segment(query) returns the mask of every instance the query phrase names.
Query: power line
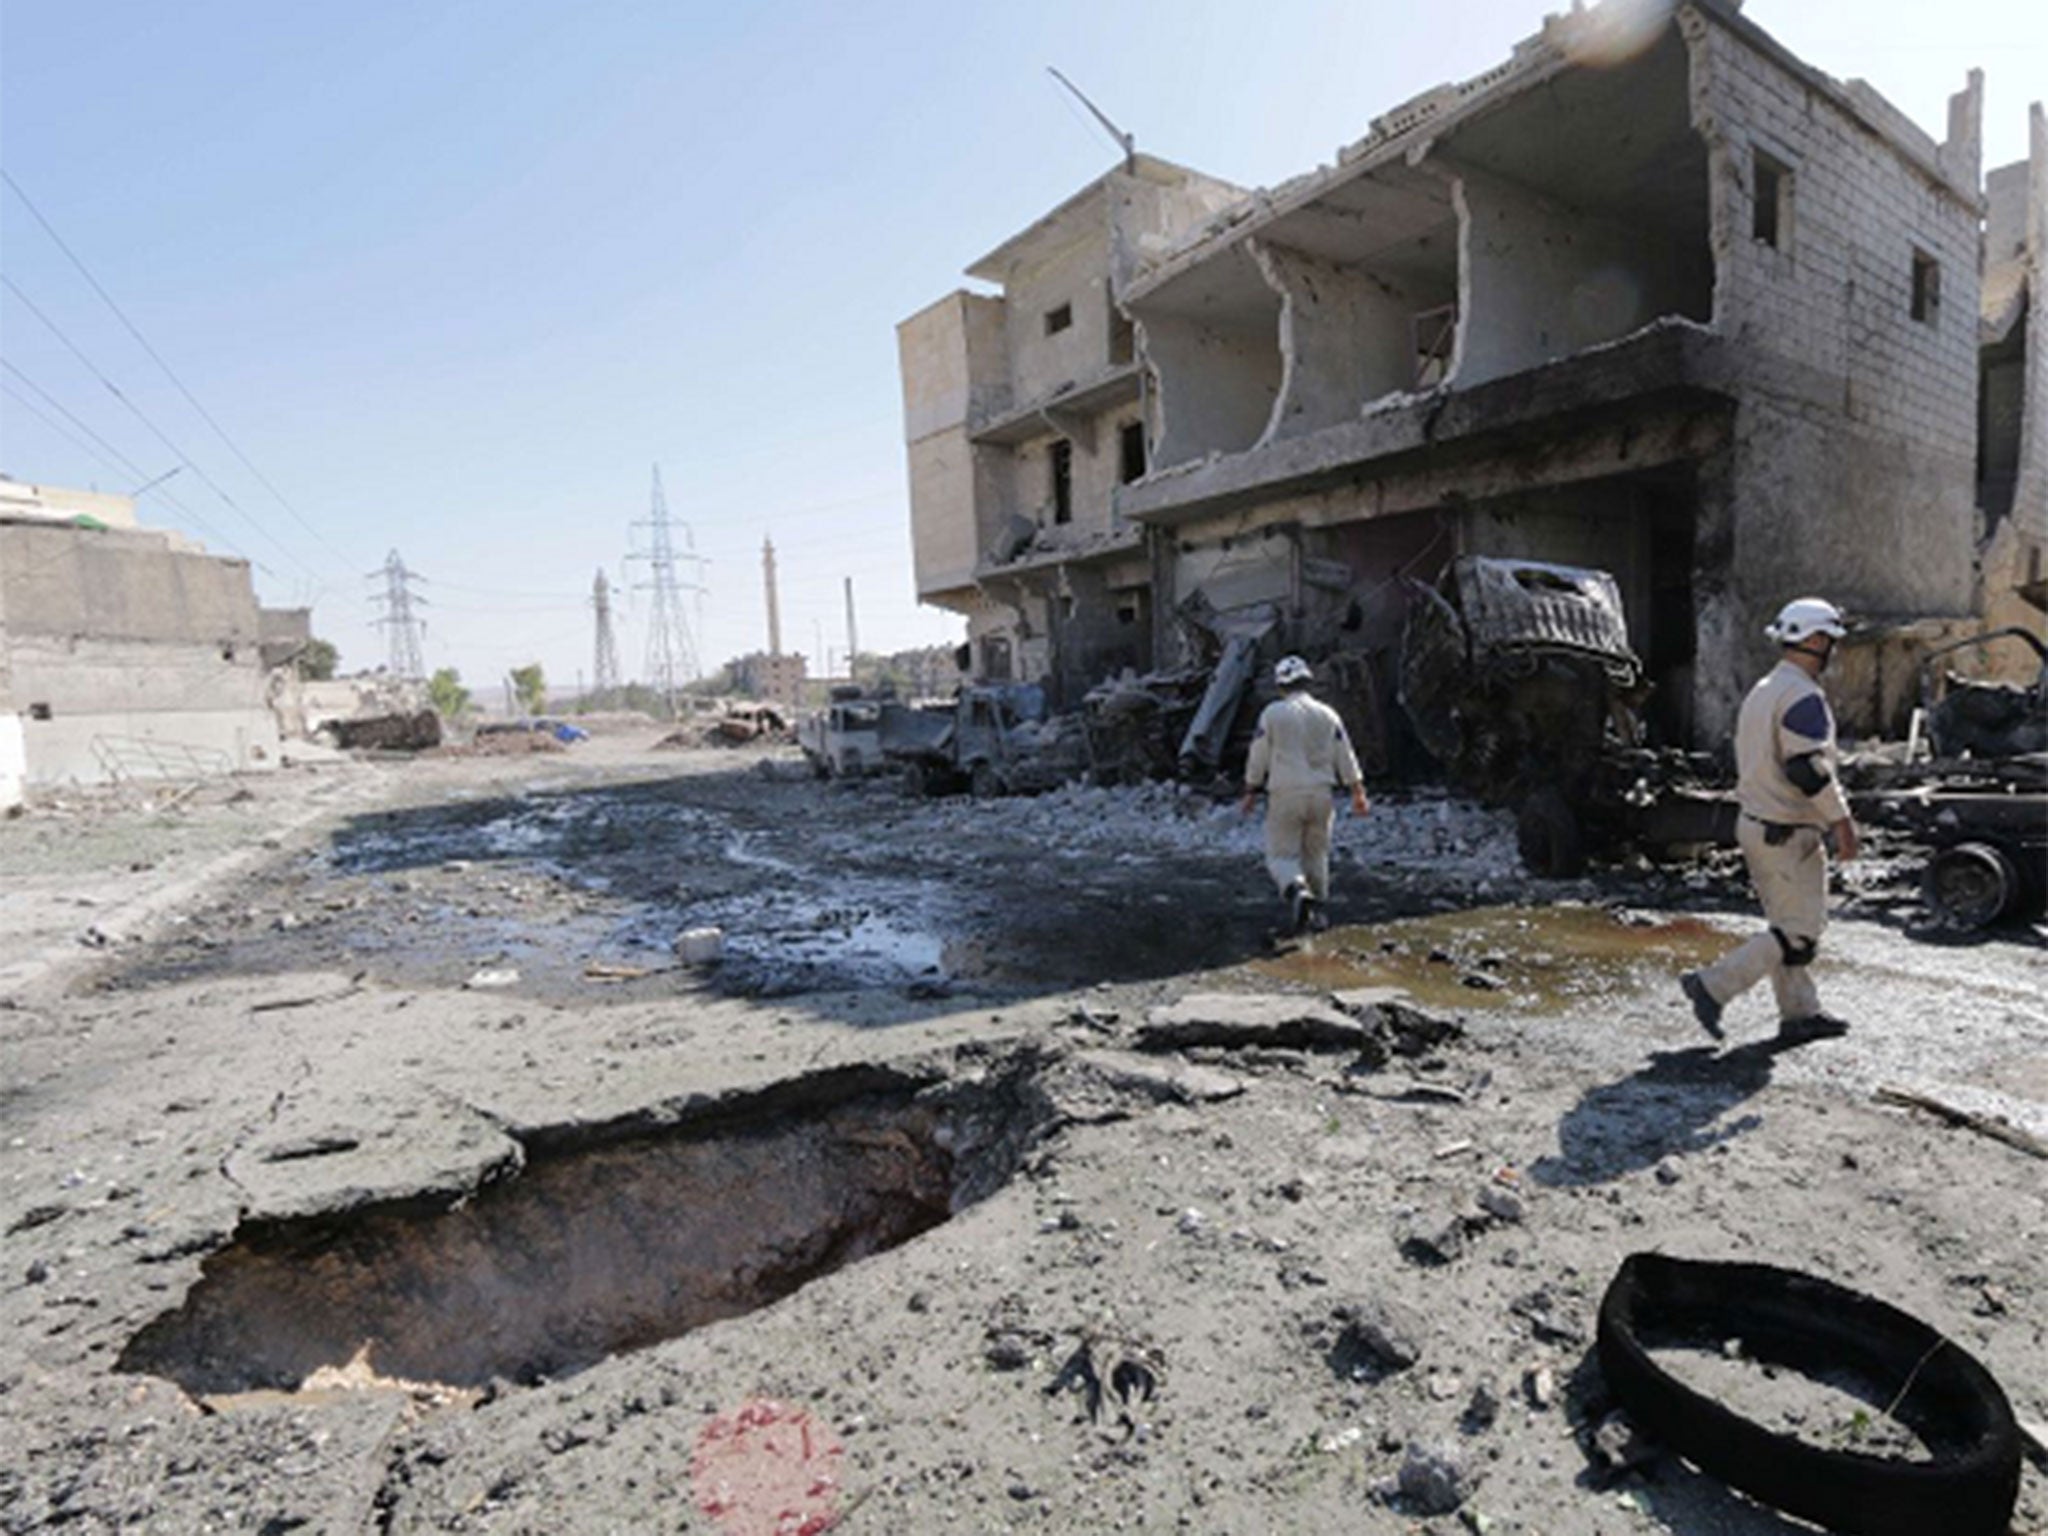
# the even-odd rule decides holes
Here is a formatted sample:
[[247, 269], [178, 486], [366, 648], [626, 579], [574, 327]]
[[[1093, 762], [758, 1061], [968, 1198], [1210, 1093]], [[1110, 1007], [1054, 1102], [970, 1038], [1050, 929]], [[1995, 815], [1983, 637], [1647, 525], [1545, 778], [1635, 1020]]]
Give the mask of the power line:
[[244, 509], [201, 468], [88, 357], [67, 334], [36, 305], [11, 277], [0, 274], [0, 281], [79, 361], [118, 400], [225, 504], [253, 527], [284, 555], [317, 581], [320, 575]]
[[[147, 479], [147, 472], [101, 436], [10, 362], [0, 358], [0, 364], [100, 447], [94, 447], [68, 432], [8, 385], [0, 385], [0, 389], [60, 434], [70, 436], [74, 443], [107, 467], [142, 480]], [[194, 527], [228, 552], [244, 560], [251, 559], [236, 543], [169, 493], [158, 488], [156, 494]]]
[[0, 178], [9, 187], [135, 340], [163, 372], [173, 385], [248, 471], [272, 495], [300, 527], [346, 566], [354, 564], [333, 547], [251, 460], [159, 354], [16, 181], [5, 171], [0, 169]]

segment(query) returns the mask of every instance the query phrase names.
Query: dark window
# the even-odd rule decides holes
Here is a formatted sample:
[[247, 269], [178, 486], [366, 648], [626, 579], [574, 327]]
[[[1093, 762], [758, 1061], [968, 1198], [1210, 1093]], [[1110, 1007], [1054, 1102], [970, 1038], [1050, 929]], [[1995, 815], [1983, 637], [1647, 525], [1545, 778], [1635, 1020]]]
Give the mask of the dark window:
[[1120, 474], [1122, 483], [1129, 484], [1144, 477], [1147, 466], [1145, 431], [1143, 422], [1129, 422], [1120, 429]]
[[1068, 329], [1072, 323], [1072, 310], [1070, 304], [1063, 304], [1044, 314], [1044, 330], [1046, 335], [1050, 336]]
[[990, 636], [982, 639], [982, 674], [985, 681], [1004, 682], [1011, 680], [1011, 651], [1009, 641], [1005, 638]]
[[1911, 314], [1916, 321], [1932, 324], [1937, 321], [1940, 301], [1940, 267], [1931, 256], [1917, 250], [1913, 253], [1912, 266]]
[[1112, 304], [1109, 312], [1110, 362], [1119, 365], [1131, 363], [1135, 357], [1135, 331], [1133, 322]]
[[1051, 487], [1054, 521], [1057, 525], [1071, 523], [1073, 506], [1072, 485], [1072, 443], [1061, 438], [1052, 444], [1049, 456], [1051, 469]]
[[53, 718], [51, 705], [46, 702], [34, 702], [29, 705], [28, 713], [30, 719], [38, 721], [48, 721]]
[[1762, 150], [1753, 150], [1753, 198], [1752, 235], [1756, 241], [1775, 249], [1784, 247], [1788, 230], [1792, 173], [1784, 164]]

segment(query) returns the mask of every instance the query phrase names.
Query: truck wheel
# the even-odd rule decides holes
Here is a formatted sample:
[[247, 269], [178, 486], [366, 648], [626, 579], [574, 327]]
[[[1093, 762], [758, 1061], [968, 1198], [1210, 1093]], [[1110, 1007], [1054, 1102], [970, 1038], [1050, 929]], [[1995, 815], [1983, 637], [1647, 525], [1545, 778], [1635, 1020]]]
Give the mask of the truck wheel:
[[1532, 875], [1549, 878], [1572, 878], [1584, 873], [1586, 866], [1584, 839], [1578, 817], [1560, 791], [1549, 785], [1535, 790], [1523, 802], [1517, 813], [1518, 848], [1524, 865]]
[[924, 764], [913, 762], [905, 766], [902, 776], [902, 791], [907, 798], [918, 799], [927, 798], [931, 792], [930, 774]]
[[971, 772], [970, 787], [972, 795], [978, 799], [990, 799], [1002, 795], [1004, 787], [1000, 776], [991, 763], [985, 761], [974, 764]]
[[2019, 884], [2017, 871], [2009, 855], [1994, 843], [1962, 843], [1936, 852], [1923, 877], [1923, 896], [1929, 906], [1946, 922], [1955, 927], [1972, 930], [1988, 926], [2009, 911], [2017, 899]]

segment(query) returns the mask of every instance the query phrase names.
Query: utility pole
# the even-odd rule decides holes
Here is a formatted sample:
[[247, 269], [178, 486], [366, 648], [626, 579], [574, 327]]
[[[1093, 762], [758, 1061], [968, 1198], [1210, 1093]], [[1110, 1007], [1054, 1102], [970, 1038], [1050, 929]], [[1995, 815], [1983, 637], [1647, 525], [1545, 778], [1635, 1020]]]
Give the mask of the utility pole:
[[412, 592], [410, 584], [425, 579], [408, 569], [395, 548], [389, 552], [384, 566], [366, 576], [366, 580], [384, 579], [385, 592], [371, 595], [372, 604], [382, 604], [382, 614], [372, 622], [387, 631], [388, 669], [394, 678], [419, 681], [425, 677], [420, 638], [426, 622], [414, 614], [414, 606], [429, 606], [426, 599]]
[[852, 579], [848, 576], [844, 578], [844, 585], [848, 646], [848, 676], [850, 682], [857, 683], [858, 658], [859, 654]]
[[[649, 566], [649, 579], [637, 589], [652, 592], [647, 655], [648, 683], [661, 694], [674, 715], [678, 683], [701, 676], [681, 593], [685, 590], [702, 591], [701, 581], [678, 583], [672, 529], [658, 464], [653, 469], [650, 518], [632, 526], [648, 530], [648, 548], [627, 558], [643, 561]], [[693, 553], [687, 559], [702, 564]]]
[[600, 699], [617, 690], [620, 684], [617, 651], [612, 625], [609, 582], [603, 570], [599, 568], [594, 579], [592, 599], [595, 621], [594, 692]]
[[769, 655], [774, 658], [782, 653], [775, 553], [771, 538], [764, 538], [763, 555], [763, 568], [767, 618]]

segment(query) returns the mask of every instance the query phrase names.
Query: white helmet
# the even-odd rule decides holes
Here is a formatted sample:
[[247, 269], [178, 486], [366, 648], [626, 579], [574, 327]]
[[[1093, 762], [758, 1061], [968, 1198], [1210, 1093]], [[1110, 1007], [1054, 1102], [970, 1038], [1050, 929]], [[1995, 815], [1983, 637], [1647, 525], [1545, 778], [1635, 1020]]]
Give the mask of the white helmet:
[[1835, 605], [1821, 598], [1808, 597], [1795, 600], [1785, 605], [1765, 630], [1766, 636], [1783, 646], [1795, 645], [1817, 633], [1824, 633], [1838, 639], [1847, 633], [1841, 612]]
[[1276, 665], [1274, 675], [1276, 684], [1283, 688], [1299, 686], [1312, 681], [1313, 673], [1308, 663], [1298, 655], [1290, 655], [1282, 658]]

